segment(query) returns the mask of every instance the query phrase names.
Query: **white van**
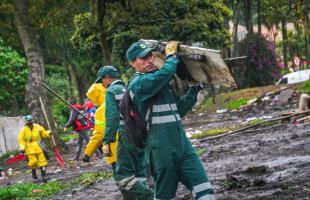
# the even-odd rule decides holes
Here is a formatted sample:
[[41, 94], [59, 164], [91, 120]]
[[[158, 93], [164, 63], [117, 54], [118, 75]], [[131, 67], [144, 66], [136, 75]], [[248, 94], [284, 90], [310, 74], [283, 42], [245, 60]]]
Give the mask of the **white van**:
[[276, 84], [276, 85], [281, 84], [291, 84], [298, 83], [306, 81], [310, 79], [310, 69], [306, 69], [308, 70], [303, 70], [287, 74], [282, 77]]

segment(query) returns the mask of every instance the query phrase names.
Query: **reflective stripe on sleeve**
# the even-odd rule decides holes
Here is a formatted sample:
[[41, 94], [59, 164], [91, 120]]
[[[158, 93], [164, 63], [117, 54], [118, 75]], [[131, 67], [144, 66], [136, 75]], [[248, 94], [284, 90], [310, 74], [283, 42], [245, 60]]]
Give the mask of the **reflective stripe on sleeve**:
[[176, 104], [164, 104], [160, 105], [153, 105], [153, 112], [162, 112], [174, 110], [177, 110], [177, 108]]
[[116, 95], [115, 96], [116, 101], [117, 100], [121, 100], [124, 94], [118, 94]]
[[180, 114], [176, 114], [176, 115], [158, 116], [152, 117], [152, 124], [160, 124], [172, 122], [179, 121], [181, 119], [179, 115]]
[[129, 190], [137, 183], [135, 182], [140, 182], [143, 180], [140, 178], [138, 178], [133, 175], [133, 176], [128, 177], [123, 179], [119, 181], [118, 180], [119, 185], [125, 189], [125, 190]]
[[104, 128], [106, 124], [105, 121], [95, 120], [95, 125], [100, 126], [98, 127], [103, 127]]
[[135, 95], [132, 91], [129, 91], [129, 94], [132, 101]]

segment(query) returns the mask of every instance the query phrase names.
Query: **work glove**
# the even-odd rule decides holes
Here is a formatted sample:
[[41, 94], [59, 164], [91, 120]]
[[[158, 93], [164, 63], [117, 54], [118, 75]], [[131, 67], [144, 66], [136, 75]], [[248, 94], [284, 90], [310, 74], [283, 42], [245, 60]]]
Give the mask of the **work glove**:
[[166, 58], [168, 58], [172, 56], [176, 56], [178, 50], [179, 44], [181, 42], [177, 41], [169, 41], [166, 46], [165, 48], [165, 52]]
[[105, 156], [110, 157], [113, 155], [111, 151], [110, 144], [109, 143], [107, 144], [103, 144], [102, 149], [102, 150], [105, 155]]
[[192, 86], [192, 88], [196, 89], [198, 92], [202, 90], [204, 90], [208, 88], [208, 85], [207, 84], [200, 81], [200, 82]]

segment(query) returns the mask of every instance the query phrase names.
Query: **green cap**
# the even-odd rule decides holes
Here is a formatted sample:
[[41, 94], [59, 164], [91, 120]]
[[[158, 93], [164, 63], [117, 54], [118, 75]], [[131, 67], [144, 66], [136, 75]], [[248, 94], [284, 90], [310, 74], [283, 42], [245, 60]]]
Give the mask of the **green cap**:
[[127, 58], [130, 62], [136, 59], [137, 58], [141, 58], [145, 56], [150, 52], [154, 50], [154, 49], [149, 47], [145, 42], [140, 41], [131, 45], [129, 49], [127, 50], [126, 55]]
[[32, 115], [27, 115], [25, 116], [24, 117], [25, 123], [32, 122], [33, 120], [33, 119]]
[[120, 76], [120, 74], [118, 70], [113, 66], [105, 66], [101, 67], [98, 71], [98, 76], [96, 80], [95, 79], [95, 83], [100, 83], [103, 77], [108, 75], [109, 76], [113, 78], [119, 78]]

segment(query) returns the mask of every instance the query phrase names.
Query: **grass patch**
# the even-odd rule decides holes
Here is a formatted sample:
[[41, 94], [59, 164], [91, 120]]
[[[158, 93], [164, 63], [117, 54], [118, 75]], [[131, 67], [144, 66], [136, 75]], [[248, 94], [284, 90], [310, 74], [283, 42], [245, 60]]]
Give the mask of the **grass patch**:
[[62, 134], [61, 133], [60, 138], [63, 142], [67, 142], [71, 140], [76, 139], [74, 140], [78, 139], [78, 135], [76, 134]]
[[204, 148], [196, 148], [195, 150], [197, 155], [200, 156], [206, 152], [206, 149]]
[[222, 128], [210, 129], [211, 130], [202, 131], [201, 133], [193, 134], [191, 138], [196, 139], [201, 139], [209, 136], [222, 134], [230, 131], [234, 131], [239, 129], [254, 125], [259, 124], [263, 122], [266, 122], [259, 126], [266, 127], [271, 126], [279, 123], [279, 121], [267, 122], [263, 119], [255, 119], [253, 120], [243, 124], [235, 124], [231, 126]]
[[231, 130], [230, 128], [215, 128], [217, 129], [212, 129], [204, 131], [200, 132], [202, 133], [193, 134], [191, 138], [195, 139], [199, 139], [207, 137], [207, 136], [216, 135], [227, 132]]
[[74, 185], [84, 185], [82, 186], [86, 187], [94, 183], [98, 180], [101, 180], [108, 179], [112, 178], [112, 173], [104, 171], [105, 172], [90, 172], [82, 174], [82, 175], [75, 179], [74, 180], [72, 183]]
[[11, 156], [15, 156], [19, 154], [19, 151], [17, 150], [11, 150], [13, 151], [9, 151], [3, 154], [0, 158], [0, 160], [5, 160], [11, 157]]
[[298, 91], [302, 93], [310, 93], [310, 81], [309, 80], [305, 82], [298, 87]]
[[[6, 187], [0, 188], [0, 194], [1, 200], [13, 200], [11, 199], [18, 200], [27, 199], [32, 200], [41, 199], [55, 194], [60, 191], [64, 189], [71, 189], [77, 186], [77, 185], [81, 186], [86, 187], [93, 184], [99, 180], [110, 179], [113, 175], [109, 172], [103, 171], [105, 172], [91, 172], [85, 173], [68, 183], [65, 183], [58, 181], [49, 182], [44, 184], [26, 183], [16, 184]], [[37, 190], [37, 193], [32, 191]]]
[[[15, 200], [24, 199], [40, 199], [43, 197], [49, 196], [56, 193], [57, 192], [66, 187], [66, 185], [56, 181], [55, 182], [51, 182], [44, 184], [40, 185], [32, 183], [16, 184], [4, 188], [0, 188], [0, 195], [2, 200], [8, 200], [17, 199]], [[40, 190], [40, 192], [34, 193], [33, 190]]]
[[246, 105], [248, 101], [248, 99], [244, 99], [243, 98], [235, 100], [229, 102], [225, 107], [229, 110], [232, 110], [240, 108], [242, 105]]
[[236, 109], [243, 105], [247, 103], [247, 101], [258, 97], [268, 92], [271, 92], [276, 90], [279, 86], [270, 85], [270, 86], [257, 87], [238, 90], [233, 91], [225, 93], [222, 93], [215, 96], [215, 100], [216, 104], [214, 104], [211, 97], [205, 99], [200, 105], [197, 109], [198, 112], [205, 112], [210, 113], [214, 112], [218, 109], [222, 109], [226, 108], [230, 110]]
[[211, 97], [205, 99], [202, 103], [198, 108], [198, 112], [202, 112], [205, 111], [210, 112], [214, 112], [218, 109], [221, 109], [226, 108], [231, 110], [239, 108], [242, 105], [246, 104], [248, 100], [255, 98], [261, 95], [262, 91], [258, 88], [247, 88], [249, 89], [236, 90], [231, 92], [225, 93], [223, 93], [216, 95], [215, 100], [216, 104], [214, 104]]

